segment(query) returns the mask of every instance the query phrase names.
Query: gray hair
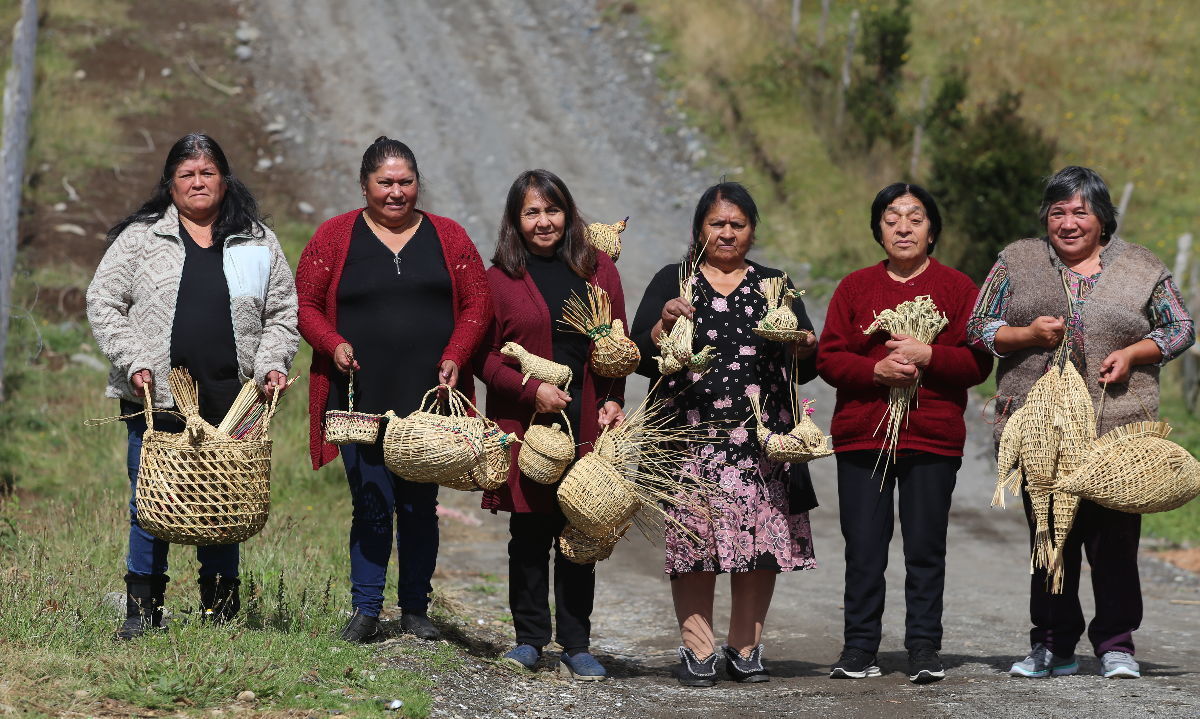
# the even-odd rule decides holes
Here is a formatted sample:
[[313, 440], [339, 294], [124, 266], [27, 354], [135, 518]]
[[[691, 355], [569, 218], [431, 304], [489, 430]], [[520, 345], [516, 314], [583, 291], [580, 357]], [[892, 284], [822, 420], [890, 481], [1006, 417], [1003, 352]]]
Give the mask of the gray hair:
[[1039, 211], [1039, 220], [1043, 228], [1047, 227], [1048, 216], [1051, 206], [1079, 195], [1092, 213], [1102, 221], [1102, 239], [1108, 239], [1115, 234], [1118, 224], [1117, 219], [1118, 209], [1113, 205], [1107, 185], [1098, 173], [1089, 168], [1078, 166], [1069, 166], [1062, 169], [1046, 180], [1041, 205]]

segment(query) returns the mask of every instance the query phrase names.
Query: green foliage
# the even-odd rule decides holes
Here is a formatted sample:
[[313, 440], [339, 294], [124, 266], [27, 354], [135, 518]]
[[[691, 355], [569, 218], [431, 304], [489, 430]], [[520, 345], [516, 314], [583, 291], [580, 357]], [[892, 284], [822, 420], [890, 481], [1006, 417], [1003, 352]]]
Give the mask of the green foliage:
[[1056, 145], [1018, 114], [1021, 101], [1019, 93], [1005, 92], [993, 102], [981, 106], [971, 120], [957, 129], [947, 123], [940, 133], [940, 140], [932, 149], [932, 175], [929, 188], [941, 204], [946, 226], [954, 229], [948, 232], [950, 260], [977, 282], [981, 282], [1001, 249], [1014, 240], [1039, 233], [1035, 211], [1040, 201], [1042, 177], [1049, 175]]
[[899, 112], [897, 94], [903, 68], [908, 59], [909, 35], [911, 29], [910, 0], [897, 0], [895, 7], [890, 10], [868, 12], [865, 18], [859, 51], [865, 62], [865, 71], [851, 86], [846, 97], [847, 112], [854, 120], [866, 150], [870, 150], [880, 138], [894, 144], [902, 142], [909, 132], [909, 125]]
[[956, 66], [946, 72], [941, 78], [937, 92], [924, 117], [926, 130], [932, 142], [936, 143], [948, 141], [951, 135], [961, 132], [967, 121], [963, 108], [968, 92], [968, 74], [962, 67]]

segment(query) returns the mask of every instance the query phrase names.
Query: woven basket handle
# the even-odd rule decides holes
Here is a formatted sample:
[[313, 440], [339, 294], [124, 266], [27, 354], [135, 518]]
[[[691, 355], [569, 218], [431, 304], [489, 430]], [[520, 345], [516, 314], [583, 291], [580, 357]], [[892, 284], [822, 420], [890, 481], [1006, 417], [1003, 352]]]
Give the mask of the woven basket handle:
[[153, 395], [152, 391], [153, 379], [148, 382], [145, 382], [143, 386], [143, 410], [148, 431], [154, 431], [153, 408]]
[[355, 384], [354, 382], [355, 378], [353, 369], [351, 369], [348, 374], [348, 412], [354, 412], [355, 392]]

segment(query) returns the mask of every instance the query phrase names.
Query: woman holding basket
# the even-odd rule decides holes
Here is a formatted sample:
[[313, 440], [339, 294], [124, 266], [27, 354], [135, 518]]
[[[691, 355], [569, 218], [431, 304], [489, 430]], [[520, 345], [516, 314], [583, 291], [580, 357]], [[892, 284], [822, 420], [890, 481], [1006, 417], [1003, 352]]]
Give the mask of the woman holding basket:
[[[338, 447], [324, 440], [325, 411], [355, 409], [376, 415], [390, 409], [402, 417], [417, 409], [429, 388], [437, 383], [455, 386], [473, 398], [469, 361], [491, 319], [491, 304], [480, 255], [462, 227], [452, 220], [419, 210], [420, 173], [413, 151], [400, 141], [381, 136], [367, 148], [362, 158], [359, 181], [367, 205], [324, 222], [304, 249], [297, 271], [301, 335], [314, 347], [310, 389], [310, 444], [314, 469], [337, 457]], [[385, 467], [380, 440], [370, 444], [346, 444], [340, 447], [354, 506], [350, 535], [351, 592], [354, 612], [340, 635], [349, 642], [364, 642], [377, 636], [388, 562], [395, 543], [399, 550], [398, 602], [402, 629], [429, 640], [440, 636], [426, 615], [438, 550], [437, 484], [410, 482]]]
[[[595, 375], [588, 363], [591, 345], [588, 336], [569, 331], [562, 321], [565, 303], [573, 296], [585, 297], [589, 283], [607, 292], [612, 302], [612, 318], [626, 321], [621, 280], [611, 259], [590, 245], [586, 227], [564, 182], [553, 173], [541, 169], [522, 172], [509, 189], [493, 264], [487, 273], [497, 315], [484, 343], [479, 376], [488, 388], [487, 415], [505, 431], [524, 437], [531, 424], [562, 423], [564, 411], [576, 444], [576, 457], [587, 453], [602, 428], [621, 423], [625, 379], [607, 379]], [[603, 680], [607, 670], [588, 652], [595, 576], [593, 564], [580, 565], [567, 560], [555, 540], [567, 524], [556, 498], [555, 487], [533, 481], [521, 472], [514, 447], [507, 483], [484, 495], [483, 508], [510, 512], [510, 603], [518, 643], [502, 660], [522, 670], [533, 670], [551, 637], [548, 554], [553, 546], [557, 642], [563, 647], [560, 669], [579, 680]], [[516, 342], [531, 354], [570, 367], [572, 380], [563, 388], [525, 376], [514, 361], [500, 351], [507, 342]]]
[[[129, 548], [126, 573], [127, 613], [116, 637], [131, 640], [152, 627], [161, 627], [169, 544], [140, 527], [135, 502], [143, 434], [147, 428], [141, 405], [168, 410], [175, 404], [166, 379], [171, 368], [186, 368], [199, 387], [199, 413], [206, 422], [218, 426], [246, 381], [253, 380], [265, 395], [286, 388], [286, 375], [298, 346], [295, 284], [276, 237], [264, 223], [252, 194], [233, 174], [221, 148], [210, 136], [194, 133], [179, 139], [169, 150], [161, 177], [147, 202], [108, 231], [109, 244], [87, 293], [88, 317], [98, 345], [112, 363], [106, 395], [120, 399], [128, 428], [128, 471], [131, 487]], [[198, 546], [201, 608], [205, 616], [222, 621], [233, 617], [239, 609], [239, 544]], [[183, 424], [171, 414], [154, 413], [156, 429], [181, 433]]]

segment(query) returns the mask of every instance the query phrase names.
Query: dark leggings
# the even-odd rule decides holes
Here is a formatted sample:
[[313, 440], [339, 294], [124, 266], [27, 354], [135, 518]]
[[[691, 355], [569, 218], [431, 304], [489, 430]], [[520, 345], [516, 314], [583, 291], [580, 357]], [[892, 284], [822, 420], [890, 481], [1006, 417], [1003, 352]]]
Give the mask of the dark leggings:
[[567, 652], [588, 649], [590, 642], [590, 616], [592, 612], [595, 584], [594, 564], [580, 565], [567, 560], [558, 549], [557, 537], [567, 522], [561, 514], [513, 513], [510, 518], [509, 565], [510, 581], [509, 600], [518, 644], [528, 644], [541, 649], [550, 642], [552, 629], [550, 609], [548, 604], [550, 551], [553, 547], [555, 615], [558, 642]]

